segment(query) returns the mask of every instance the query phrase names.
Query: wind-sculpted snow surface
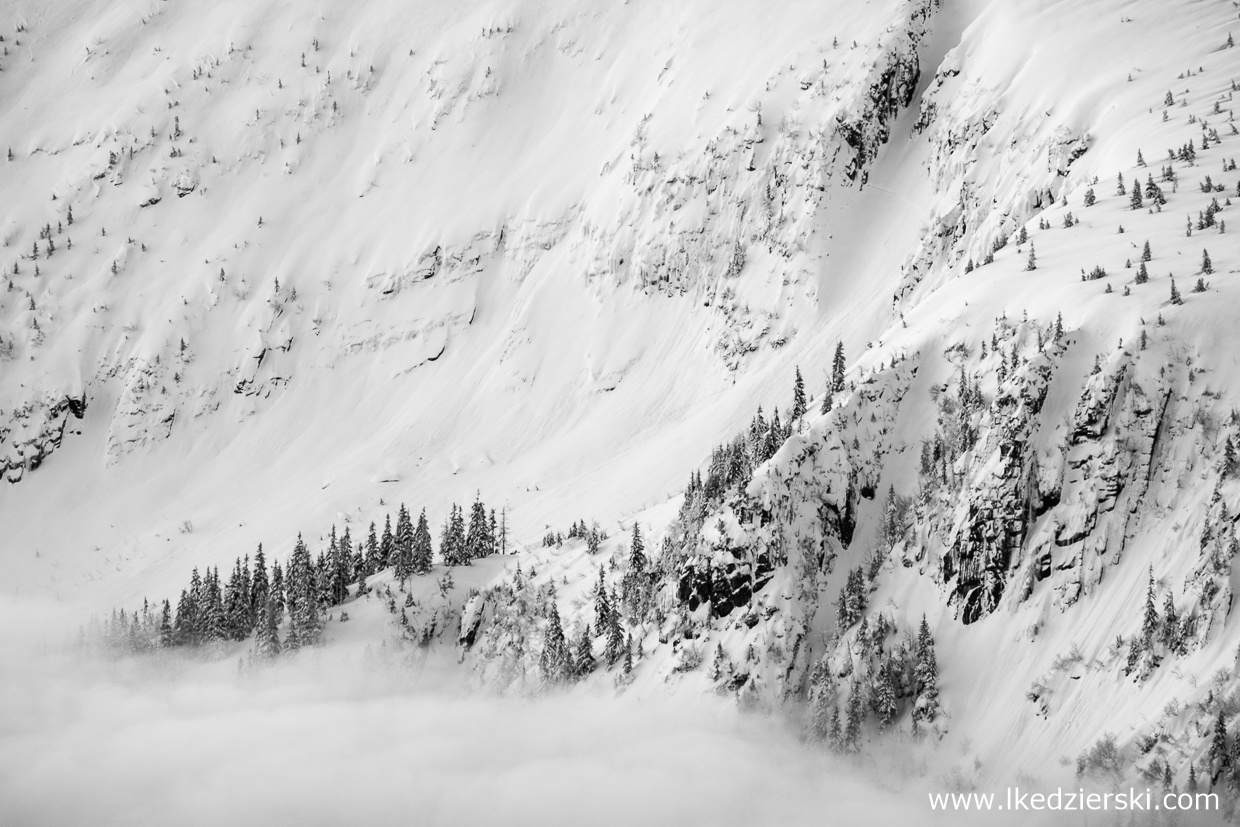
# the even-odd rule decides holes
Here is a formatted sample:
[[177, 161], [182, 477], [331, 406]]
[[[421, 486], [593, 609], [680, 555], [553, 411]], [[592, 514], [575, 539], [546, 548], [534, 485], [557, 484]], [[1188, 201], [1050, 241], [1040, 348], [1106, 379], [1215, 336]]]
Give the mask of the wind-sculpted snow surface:
[[[311, 555], [409, 501], [427, 507], [432, 527], [484, 489], [512, 532], [504, 554], [405, 578], [342, 553], [320, 647], [284, 655], [276, 671], [370, 644], [404, 657], [452, 660], [475, 689], [515, 696], [608, 694], [723, 698], [801, 728], [807, 742], [943, 788], [1147, 783], [1240, 796], [1240, 682], [1233, 605], [1240, 493], [1236, 229], [1225, 226], [1240, 194], [1240, 135], [1232, 113], [1240, 70], [1232, 4], [1108, 0], [1086, 3], [911, 0], [598, 4], [324, 2], [312, 12], [263, 3], [18, 5], [3, 12], [0, 209], [0, 465], [6, 542], [0, 572], [13, 591], [126, 608], [100, 635], [111, 652], [170, 648], [142, 597], [173, 599], [192, 566], [219, 566], [265, 542], [270, 559], [284, 561], [302, 530]], [[201, 654], [251, 659], [249, 643], [214, 641]]]

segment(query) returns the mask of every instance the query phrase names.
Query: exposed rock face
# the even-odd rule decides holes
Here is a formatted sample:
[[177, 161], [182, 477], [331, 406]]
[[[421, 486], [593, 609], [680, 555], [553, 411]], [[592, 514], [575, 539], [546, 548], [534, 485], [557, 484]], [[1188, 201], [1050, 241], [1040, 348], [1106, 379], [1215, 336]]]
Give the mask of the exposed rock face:
[[961, 602], [963, 622], [968, 623], [995, 610], [1003, 593], [1010, 568], [1020, 559], [1032, 512], [1038, 508], [1037, 497], [1031, 493], [1031, 465], [1034, 459], [1028, 443], [1046, 394], [1051, 368], [1048, 360], [1042, 359], [1019, 378], [1006, 383], [988, 413], [990, 421], [982, 425], [986, 437], [974, 454], [975, 472], [972, 485], [960, 494], [963, 519], [950, 550], [944, 558], [943, 576], [946, 581], [955, 577], [954, 596]]
[[760, 591], [771, 579], [773, 571], [768, 555], [760, 554], [751, 558], [746, 548], [721, 550], [707, 559], [698, 558], [688, 562], [681, 568], [676, 596], [693, 614], [702, 604], [708, 604], [711, 618], [725, 618], [736, 609], [748, 606], [754, 594]]
[[34, 400], [10, 412], [6, 419], [0, 411], [0, 422], [8, 421], [0, 427], [0, 473], [11, 483], [19, 482], [27, 472], [37, 469], [44, 459], [61, 445], [70, 417], [79, 420], [83, 418], [88, 404], [84, 393], [77, 397], [68, 395]]

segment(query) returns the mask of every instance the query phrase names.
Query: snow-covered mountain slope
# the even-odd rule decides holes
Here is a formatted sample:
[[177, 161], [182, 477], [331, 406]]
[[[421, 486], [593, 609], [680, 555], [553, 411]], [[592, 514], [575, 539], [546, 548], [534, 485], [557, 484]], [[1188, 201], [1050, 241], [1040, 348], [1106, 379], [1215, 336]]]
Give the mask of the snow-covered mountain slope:
[[[423, 502], [435, 512], [481, 488], [502, 493], [519, 525], [535, 532], [566, 506], [614, 515], [667, 496], [714, 438], [785, 381], [789, 354], [820, 360], [840, 332], [854, 338], [889, 315], [886, 306], [843, 299], [873, 292], [858, 278], [829, 269], [818, 207], [831, 189], [855, 187], [897, 107], [910, 99], [931, 6], [890, 2], [873, 5], [793, 3], [774, 13], [758, 6], [519, 4], [325, 4], [318, 13], [267, 5], [34, 4], [9, 8], [3, 120], [6, 270], [16, 267], [4, 304], [3, 442], [10, 514], [56, 500], [73, 513], [59, 526], [18, 521], [15, 544], [72, 561], [73, 576], [109, 570], [121, 555], [144, 588], [155, 570], [178, 571], [220, 543], [289, 536], [308, 515], [373, 509], [381, 498]], [[188, 519], [193, 536], [174, 533]]]
[[[625, 619], [639, 653], [631, 683], [734, 692], [747, 705], [841, 707], [896, 661], [924, 615], [938, 646], [943, 713], [932, 724], [958, 762], [956, 783], [1057, 773], [1112, 733], [1126, 774], [1206, 773], [1214, 719], [1235, 714], [1234, 517], [1240, 510], [1235, 461], [1238, 243], [1224, 225], [1240, 186], [1231, 103], [1240, 55], [1231, 45], [1231, 3], [841, 2], [320, 4], [314, 12], [271, 4], [21, 4], [8, 10], [0, 84], [4, 252], [11, 288], [0, 296], [0, 433], [8, 484], [0, 494], [7, 543], [0, 570], [16, 588], [96, 606], [176, 593], [191, 565], [225, 564], [262, 541], [286, 554], [297, 532], [364, 525], [398, 501], [427, 506], [434, 524], [477, 489], [507, 506], [526, 550], [495, 567], [492, 589], [450, 591], [411, 612], [490, 683], [525, 685], [536, 673], [551, 585], [570, 639], [595, 620], [592, 593], [601, 564], [610, 587], [626, 582], [628, 533], [637, 519], [652, 557], [648, 598]], [[538, 536], [582, 516], [608, 525], [613, 538], [594, 556], [578, 541], [538, 549]], [[808, 378], [809, 410], [786, 431], [750, 425], [759, 405], [788, 414], [795, 366]], [[843, 342], [849, 370], [823, 410], [835, 343]], [[910, 729], [914, 700], [903, 691], [892, 727]]]

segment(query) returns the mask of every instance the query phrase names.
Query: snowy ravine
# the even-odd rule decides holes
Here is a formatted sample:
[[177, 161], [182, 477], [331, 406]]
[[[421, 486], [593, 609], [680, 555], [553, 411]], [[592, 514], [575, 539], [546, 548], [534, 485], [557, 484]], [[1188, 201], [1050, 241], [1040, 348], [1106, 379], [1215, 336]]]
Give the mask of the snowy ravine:
[[[849, 752], [884, 754], [890, 743], [933, 762], [933, 783], [965, 787], [1089, 777], [1229, 787], [1215, 728], [1240, 767], [1240, 630], [1233, 612], [1240, 503], [1240, 244], [1226, 224], [1240, 191], [1240, 137], [1231, 111], [1240, 69], [1237, 8], [1221, 2], [930, 0], [743, 2], [320, 2], [309, 9], [266, 2], [73, 2], [15, 2], [0, 10], [0, 273], [0, 514], [4, 595], [63, 601], [85, 615], [177, 595], [193, 567], [221, 566], [263, 543], [269, 559], [287, 560], [300, 531], [316, 556], [335, 526], [357, 540], [401, 503], [427, 511], [436, 542], [451, 505], [482, 495], [506, 520], [515, 551], [413, 577], [407, 600], [390, 570], [368, 573], [369, 592], [331, 610], [325, 647], [426, 643], [450, 652], [477, 685], [521, 695], [546, 688], [548, 624], [598, 664], [581, 682], [624, 692], [720, 695], [803, 720], [810, 739], [851, 705], [866, 718]], [[930, 716], [914, 683], [923, 617], [938, 659], [938, 711]], [[600, 630], [600, 577], [618, 630]], [[805, 413], [792, 418], [797, 368], [806, 387]], [[572, 530], [582, 519], [609, 535], [598, 544]], [[634, 524], [649, 562], [633, 570]]]

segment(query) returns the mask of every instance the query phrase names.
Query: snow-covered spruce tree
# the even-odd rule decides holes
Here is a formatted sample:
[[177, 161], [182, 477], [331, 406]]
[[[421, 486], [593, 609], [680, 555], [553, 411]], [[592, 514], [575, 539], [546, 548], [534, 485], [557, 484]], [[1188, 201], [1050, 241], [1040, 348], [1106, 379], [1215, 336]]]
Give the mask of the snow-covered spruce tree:
[[262, 660], [271, 660], [278, 656], [282, 649], [278, 633], [278, 625], [279, 621], [274, 601], [269, 598], [259, 608], [258, 621], [255, 636], [254, 649], [256, 657]]
[[379, 546], [379, 556], [376, 571], [389, 566], [393, 564], [392, 555], [393, 557], [394, 538], [391, 525], [391, 518], [389, 514], [385, 516], [385, 523]]
[[433, 543], [424, 507], [420, 513], [416, 528], [414, 529], [411, 548], [411, 573], [419, 575], [429, 573], [432, 567]]
[[[609, 615], [608, 624], [606, 630], [606, 637], [604, 658], [609, 668], [614, 667], [625, 655], [625, 635], [619, 615], [613, 608]], [[616, 604], [614, 598], [610, 603], [614, 608]]]
[[833, 703], [826, 738], [829, 748], [834, 752], [838, 753], [844, 750], [843, 732], [841, 726], [841, 720], [838, 705]]
[[644, 552], [645, 547], [639, 524], [634, 521], [629, 553], [628, 568], [621, 582], [621, 591], [624, 604], [633, 617], [639, 620], [644, 618], [652, 600], [655, 572], [649, 571], [649, 561]]
[[881, 726], [887, 727], [894, 721], [898, 708], [898, 703], [894, 678], [894, 668], [891, 657], [888, 653], [883, 653], [880, 657], [879, 662], [872, 673], [871, 704]]
[[1231, 765], [1231, 758], [1227, 741], [1227, 727], [1225, 715], [1221, 707], [1217, 713], [1214, 725], [1211, 744], [1208, 754], [1207, 759], [1211, 774], [1211, 786], [1217, 783], [1222, 772]]
[[591, 628], [587, 622], [578, 640], [576, 646], [575, 668], [578, 679], [582, 678], [594, 671], [596, 664], [593, 654], [593, 637]]
[[794, 396], [791, 417], [791, 421], [796, 421], [801, 419], [807, 411], [807, 403], [804, 382], [798, 365], [795, 372], [794, 389]]
[[278, 561], [273, 561], [272, 566], [272, 575], [270, 589], [271, 596], [275, 603], [277, 611], [277, 619], [281, 619], [287, 608], [287, 593], [283, 571]]
[[596, 585], [594, 598], [595, 608], [595, 627], [601, 634], [609, 630], [612, 621], [613, 609], [610, 603], [605, 583], [603, 567], [600, 567], [598, 581]]
[[812, 741], [827, 741], [830, 736], [830, 725], [833, 717], [838, 728], [838, 708], [836, 702], [836, 685], [825, 654], [815, 665], [810, 677], [809, 704], [809, 717], [808, 734]]
[[1035, 271], [1037, 268], [1035, 245], [1030, 241], [1030, 248], [1025, 270], [1028, 271]]
[[915, 726], [922, 722], [931, 723], [938, 717], [939, 711], [938, 673], [934, 642], [924, 614], [918, 629], [915, 652], [914, 681], [914, 703], [912, 716]]
[[289, 618], [289, 627], [285, 647], [292, 650], [318, 643], [321, 633], [321, 625], [318, 603], [317, 586], [314, 580], [314, 565], [300, 533], [288, 565], [286, 589], [286, 601]]
[[864, 714], [863, 710], [860, 684], [855, 677], [850, 683], [844, 718], [844, 725], [842, 737], [842, 751], [855, 751], [859, 749], [861, 729]]
[[363, 564], [367, 575], [373, 575], [381, 568], [379, 558], [379, 543], [375, 524], [372, 519], [369, 526], [364, 548]]
[[831, 380], [830, 393], [839, 393], [843, 391], [845, 387], [845, 376], [846, 368], [844, 348], [842, 342], [837, 342], [832, 364], [832, 376]]
[[471, 507], [465, 542], [465, 554], [469, 560], [479, 559], [489, 555], [491, 547], [489, 525], [486, 510], [480, 499], [480, 491]]
[[348, 527], [337, 541], [333, 525], [333, 543], [329, 545], [326, 566], [328, 605], [338, 605], [346, 599], [348, 592], [348, 584], [354, 579], [352, 575], [352, 542]]
[[174, 636], [172, 624], [172, 619], [171, 608], [169, 600], [164, 599], [162, 604], [159, 628], [158, 639], [160, 648], [167, 648], [174, 645]]
[[1170, 285], [1170, 302], [1174, 305], [1182, 305], [1183, 301], [1175, 283], [1174, 277], [1173, 279], [1172, 277]]
[[412, 549], [413, 545], [413, 527], [410, 515], [403, 502], [399, 508], [395, 532], [393, 539], [393, 558], [394, 578], [403, 585], [413, 573]]
[[840, 596], [837, 606], [836, 627], [841, 633], [854, 625], [861, 620], [866, 606], [867, 590], [863, 569], [858, 567], [849, 571], [846, 583], [841, 590]]
[[1201, 273], [1208, 275], [1214, 273], [1212, 263], [1208, 251], [1203, 249], [1203, 255], [1201, 269]]
[[547, 607], [548, 622], [544, 634], [542, 650], [539, 663], [540, 671], [544, 682], [551, 685], [566, 683], [572, 678], [573, 670], [572, 660], [564, 634], [558, 610], [553, 603]]
[[1155, 646], [1160, 640], [1160, 623], [1155, 601], [1153, 572], [1151, 567], [1149, 572], [1146, 597], [1144, 605], [1141, 630], [1132, 642], [1130, 646], [1125, 668], [1126, 674], [1135, 675], [1141, 680], [1147, 679], [1157, 666], [1159, 660], [1155, 651]]
[[460, 506], [453, 504], [441, 534], [441, 542], [440, 553], [445, 564], [450, 566], [469, 565], [470, 561], [466, 546], [466, 535], [463, 511]]
[[257, 624], [260, 611], [269, 598], [271, 593], [265, 557], [261, 542], [256, 551], [250, 583], [250, 605], [255, 624]]
[[227, 638], [226, 623], [221, 590], [219, 583], [218, 568], [210, 569], [203, 581], [204, 602], [200, 608], [202, 643], [206, 644], [221, 641]]
[[1163, 618], [1159, 640], [1167, 651], [1172, 654], [1182, 654], [1183, 647], [1182, 628], [1176, 611], [1172, 594], [1168, 590], [1164, 602]]

